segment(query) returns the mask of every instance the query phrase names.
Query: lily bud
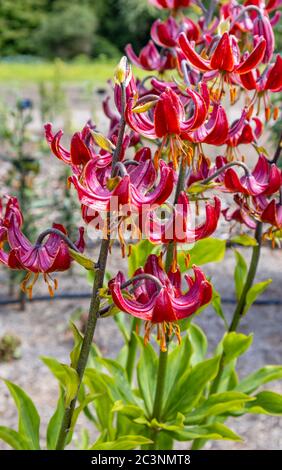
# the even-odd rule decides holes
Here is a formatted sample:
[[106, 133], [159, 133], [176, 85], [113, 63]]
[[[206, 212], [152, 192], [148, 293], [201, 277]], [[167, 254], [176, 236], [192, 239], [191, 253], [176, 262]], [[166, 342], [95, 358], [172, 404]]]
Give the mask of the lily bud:
[[120, 61], [117, 67], [116, 66], [115, 74], [114, 79], [115, 77], [115, 83], [119, 84], [120, 85], [125, 82], [125, 81], [127, 77], [128, 65], [127, 57], [125, 56], [123, 56]]
[[269, 20], [267, 16], [262, 15], [258, 15], [258, 16], [254, 21], [253, 32], [255, 36], [261, 36], [265, 39], [266, 43], [265, 53], [264, 54], [262, 62], [265, 63], [271, 62], [270, 61], [273, 55], [275, 43], [275, 40], [273, 30]]

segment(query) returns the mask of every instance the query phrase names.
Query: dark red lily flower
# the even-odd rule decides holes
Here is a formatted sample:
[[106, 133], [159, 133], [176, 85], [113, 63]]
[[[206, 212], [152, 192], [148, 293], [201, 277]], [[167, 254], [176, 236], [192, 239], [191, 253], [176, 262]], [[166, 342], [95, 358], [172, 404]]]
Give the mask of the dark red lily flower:
[[171, 48], [176, 47], [178, 37], [181, 31], [185, 33], [188, 39], [196, 41], [199, 39], [200, 33], [199, 27], [193, 21], [188, 18], [183, 18], [180, 26], [173, 17], [169, 17], [166, 21], [162, 21], [158, 19], [153, 23], [151, 30], [151, 36], [154, 42], [158, 45], [162, 47]]
[[248, 73], [244, 75], [241, 75], [240, 80], [244, 88], [248, 90], [255, 90], [261, 93], [269, 90], [272, 92], [278, 92], [282, 90], [282, 58], [279, 54], [276, 57], [275, 63], [268, 66], [263, 73], [260, 75], [258, 70], [253, 70]]
[[149, 0], [150, 3], [160, 9], [169, 9], [176, 10], [180, 8], [186, 8], [190, 5], [191, 1], [192, 0]]
[[268, 203], [268, 204], [262, 213], [260, 217], [262, 222], [264, 222], [268, 223], [277, 228], [280, 230], [282, 229], [282, 205], [278, 202], [274, 200], [273, 200]]
[[253, 202], [258, 213], [259, 219], [265, 223], [269, 223], [273, 227], [279, 230], [282, 230], [282, 207], [281, 202], [274, 199], [270, 200], [265, 196], [261, 196], [253, 198]]
[[230, 211], [229, 207], [223, 210], [222, 209], [222, 214], [227, 222], [233, 221], [238, 223], [242, 225], [246, 225], [249, 229], [255, 230], [257, 225], [256, 220], [252, 216], [254, 215], [252, 210], [246, 202], [245, 199], [238, 195], [234, 195], [234, 201], [239, 207], [235, 209]]
[[244, 124], [247, 113], [245, 108], [242, 113], [240, 118], [234, 123], [230, 126], [229, 125], [226, 113], [223, 107], [216, 103], [213, 106], [213, 108], [208, 120], [197, 129], [193, 132], [188, 132], [184, 135], [181, 136], [195, 143], [205, 143], [218, 146], [222, 145], [234, 137], [242, 128]]
[[196, 52], [194, 47], [187, 38], [184, 33], [181, 33], [179, 37], [179, 44], [188, 61], [197, 69], [203, 72], [207, 72], [214, 71], [223, 72], [228, 74], [233, 73], [240, 75], [247, 73], [258, 65], [262, 60], [264, 56], [266, 47], [266, 42], [264, 38], [258, 38], [257, 43], [253, 50], [250, 54], [246, 53], [241, 57], [241, 56], [236, 37], [226, 32], [221, 37], [216, 46], [211, 54], [209, 59], [204, 58]]
[[[8, 264], [8, 254], [3, 250], [3, 246], [7, 239], [8, 228], [10, 223], [11, 217], [14, 216], [19, 227], [21, 227], [23, 223], [23, 218], [18, 202], [17, 198], [8, 196], [4, 198], [0, 199], [0, 262], [6, 265]], [[4, 204], [4, 199], [6, 199], [6, 204]]]
[[138, 166], [129, 165], [126, 169], [125, 174], [121, 177], [109, 178], [106, 172], [103, 178], [97, 178], [97, 165], [95, 161], [90, 161], [86, 166], [84, 170], [83, 177], [79, 180], [76, 175], [70, 178], [76, 189], [81, 203], [97, 211], [105, 212], [112, 209], [113, 204], [117, 211], [123, 206], [127, 205], [126, 213], [131, 208], [132, 211], [139, 211], [145, 205], [151, 206], [163, 204], [172, 192], [174, 181], [173, 169], [167, 165], [162, 160], [160, 163], [160, 180], [157, 185], [157, 172], [152, 161], [148, 159], [140, 162]]
[[79, 172], [79, 168], [83, 167], [93, 156], [93, 152], [90, 147], [90, 144], [94, 142], [91, 134], [93, 127], [88, 122], [81, 132], [77, 132], [72, 136], [71, 142], [70, 151], [63, 147], [60, 142], [63, 134], [63, 130], [60, 130], [54, 135], [52, 131], [52, 123], [48, 123], [44, 125], [46, 139], [49, 145], [52, 152], [57, 158], [61, 160], [68, 165], [72, 166], [73, 169], [76, 173]]
[[194, 166], [190, 168], [190, 169], [187, 181], [187, 188], [191, 186], [194, 182], [201, 181], [207, 178], [210, 174], [211, 161], [205, 156], [201, 154], [200, 154]]
[[126, 119], [131, 128], [143, 135], [149, 138], [154, 139], [158, 137], [165, 137], [171, 135], [178, 135], [189, 130], [197, 129], [205, 120], [207, 113], [207, 109], [206, 98], [193, 90], [187, 89], [186, 91], [193, 103], [194, 107], [192, 116], [186, 120], [184, 107], [178, 95], [171, 88], [168, 88], [160, 95], [154, 108], [153, 118], [150, 112], [138, 113], [140, 112], [134, 112], [133, 101], [129, 100], [126, 111]]
[[160, 53], [152, 41], [148, 41], [150, 42], [144, 47], [140, 50], [139, 57], [135, 54], [131, 44], [128, 44], [125, 48], [126, 53], [130, 61], [136, 66], [145, 70], [162, 72], [168, 69], [173, 69], [175, 65], [175, 60], [173, 56], [168, 52]]
[[205, 208], [205, 222], [195, 226], [195, 218], [192, 214], [189, 200], [186, 194], [183, 191], [179, 196], [178, 200], [168, 221], [163, 222], [157, 218], [156, 214], [152, 211], [146, 221], [145, 233], [147, 238], [153, 243], [164, 244], [171, 242], [172, 240], [179, 243], [193, 243], [198, 240], [209, 237], [216, 229], [220, 215], [221, 204], [219, 199], [215, 197], [214, 200], [214, 204], [206, 203]]
[[275, 164], [270, 164], [266, 157], [261, 154], [255, 167], [251, 174], [248, 176], [239, 177], [233, 167], [226, 170], [224, 178], [224, 186], [230, 191], [254, 196], [261, 195], [271, 195], [279, 190], [282, 182], [281, 176], [281, 172]]
[[115, 305], [123, 311], [141, 319], [145, 320], [145, 344], [149, 341], [151, 331], [155, 325], [158, 331], [158, 337], [162, 351], [166, 351], [166, 334], [170, 335], [175, 332], [180, 342], [180, 330], [177, 321], [188, 317], [197, 311], [201, 307], [210, 302], [212, 295], [212, 288], [200, 268], [193, 266], [194, 278], [186, 275], [185, 278], [188, 286], [188, 290], [184, 295], [181, 290], [181, 275], [179, 269], [174, 272], [170, 271], [167, 275], [161, 264], [160, 258], [155, 255], [150, 255], [148, 258], [144, 267], [137, 270], [133, 275], [148, 274], [155, 277], [159, 285], [150, 279], [146, 279], [133, 283], [133, 292], [128, 297], [128, 291], [125, 297], [121, 288], [124, 278], [120, 271], [116, 277], [109, 282], [109, 286]]
[[[11, 269], [23, 270], [27, 271], [27, 275], [22, 284], [22, 288], [31, 298], [32, 294], [32, 288], [41, 273], [48, 287], [51, 296], [57, 288], [57, 281], [50, 278], [50, 273], [57, 271], [64, 271], [69, 269], [72, 259], [70, 255], [68, 246], [64, 240], [56, 233], [51, 233], [45, 242], [33, 245], [25, 236], [21, 230], [22, 216], [19, 212], [19, 205], [12, 203], [6, 212], [6, 237], [9, 248], [8, 254], [1, 249], [0, 252], [0, 260]], [[79, 230], [79, 237], [75, 245], [79, 251], [84, 251], [84, 230], [81, 226]], [[66, 229], [60, 224], [53, 224], [53, 228], [60, 230], [63, 234], [67, 234]]]
[[235, 135], [226, 141], [226, 144], [230, 147], [236, 147], [242, 144], [250, 144], [256, 142], [261, 135], [263, 131], [263, 122], [257, 117], [255, 117], [250, 120], [246, 120], [245, 124], [243, 126]]

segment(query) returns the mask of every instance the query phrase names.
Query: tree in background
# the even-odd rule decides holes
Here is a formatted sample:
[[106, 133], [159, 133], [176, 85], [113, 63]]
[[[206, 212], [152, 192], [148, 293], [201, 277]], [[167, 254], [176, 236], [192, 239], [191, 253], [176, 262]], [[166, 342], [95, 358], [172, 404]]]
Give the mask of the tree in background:
[[96, 21], [94, 9], [85, 2], [85, 4], [72, 3], [67, 6], [62, 1], [60, 9], [55, 2], [53, 10], [48, 14], [46, 14], [37, 34], [38, 54], [51, 59], [55, 57], [60, 57], [64, 59], [71, 59], [80, 54], [91, 55], [92, 49], [93, 38], [96, 26]]
[[18, 54], [36, 54], [36, 44], [33, 36], [34, 32], [39, 26], [44, 16], [48, 2], [47, 0], [1, 0], [0, 5], [0, 47], [2, 56], [6, 56]]

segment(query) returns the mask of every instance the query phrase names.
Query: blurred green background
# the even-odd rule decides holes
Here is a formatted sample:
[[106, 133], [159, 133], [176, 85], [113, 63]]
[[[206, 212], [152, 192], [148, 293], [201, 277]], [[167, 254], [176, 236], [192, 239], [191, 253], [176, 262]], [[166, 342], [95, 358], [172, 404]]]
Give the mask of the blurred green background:
[[151, 21], [157, 14], [157, 10], [149, 6], [147, 0], [78, 0], [10, 0], [0, 0], [0, 44], [2, 57], [14, 57], [18, 55], [30, 55], [52, 59], [57, 56], [66, 59], [72, 59], [80, 55], [95, 58], [103, 56], [110, 58], [117, 56], [127, 42], [131, 42], [137, 47], [145, 43]]

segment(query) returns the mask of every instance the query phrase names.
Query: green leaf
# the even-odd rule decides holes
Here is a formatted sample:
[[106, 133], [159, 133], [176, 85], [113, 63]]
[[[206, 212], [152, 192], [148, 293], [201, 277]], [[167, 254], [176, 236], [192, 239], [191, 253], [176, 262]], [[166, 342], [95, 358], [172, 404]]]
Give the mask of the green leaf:
[[246, 402], [253, 400], [253, 398], [243, 393], [239, 392], [227, 391], [229, 392], [218, 393], [214, 394], [209, 397], [199, 406], [190, 414], [186, 416], [185, 423], [190, 425], [196, 423], [205, 419], [210, 416], [216, 416], [222, 414], [229, 414], [235, 411], [238, 411], [243, 409]]
[[107, 433], [112, 426], [112, 409], [113, 405], [116, 400], [120, 399], [119, 394], [117, 398], [113, 398], [110, 392], [111, 388], [115, 389], [114, 388], [114, 379], [105, 374], [101, 373], [96, 367], [94, 368], [87, 368], [84, 375], [84, 382], [89, 389], [92, 394], [99, 394], [99, 396], [95, 402], [95, 412], [97, 416], [98, 424], [98, 428], [101, 433], [106, 430]]
[[252, 343], [253, 339], [253, 335], [247, 336], [241, 333], [234, 332], [230, 332], [225, 335], [223, 340], [224, 360], [225, 365], [232, 361], [234, 359], [241, 355], [249, 348]]
[[202, 330], [199, 326], [193, 323], [192, 323], [188, 332], [192, 347], [193, 352], [192, 355], [191, 359], [191, 363], [193, 366], [202, 361], [203, 361], [206, 355], [208, 346], [208, 342], [206, 336]]
[[213, 291], [212, 304], [213, 308], [218, 316], [223, 320], [224, 324], [226, 329], [228, 329], [228, 324], [225, 316], [223, 310], [221, 301], [221, 297], [218, 291], [213, 287]]
[[137, 375], [138, 385], [147, 411], [150, 416], [153, 410], [154, 397], [156, 386], [157, 375], [158, 359], [157, 355], [153, 348], [150, 344], [144, 345], [143, 339], [137, 336], [139, 345], [141, 349], [140, 359], [139, 359], [137, 367]]
[[41, 357], [41, 359], [45, 365], [49, 368], [52, 373], [63, 387], [65, 391], [65, 407], [68, 407], [73, 399], [74, 399], [77, 393], [79, 385], [79, 378], [76, 370], [69, 366], [58, 362], [56, 359], [48, 357]]
[[160, 247], [152, 243], [145, 239], [140, 241], [140, 242], [136, 244], [131, 246], [131, 253], [128, 259], [128, 271], [129, 277], [132, 277], [135, 271], [140, 267], [144, 265], [148, 256], [153, 253], [157, 254], [160, 250]]
[[248, 269], [247, 264], [244, 258], [240, 252], [236, 250], [235, 249], [236, 264], [234, 272], [235, 289], [236, 293], [237, 300], [239, 300], [241, 296], [244, 286], [246, 279]]
[[64, 395], [63, 390], [61, 390], [60, 395], [55, 412], [54, 413], [50, 419], [47, 429], [47, 446], [48, 450], [55, 450], [60, 431], [63, 418], [65, 410], [64, 403]]
[[170, 406], [168, 410], [166, 407], [163, 416], [165, 416], [167, 421], [175, 419], [175, 415], [179, 412], [185, 415], [194, 407], [199, 400], [207, 384], [217, 375], [220, 356], [217, 356], [210, 359], [208, 359], [196, 365], [192, 369], [188, 369], [179, 380], [174, 389], [173, 402], [170, 402]]
[[242, 234], [240, 235], [239, 235], [232, 237], [230, 241], [234, 244], [238, 244], [244, 246], [256, 246], [257, 244], [257, 242], [255, 238], [250, 236], [247, 234]]
[[252, 286], [249, 290], [246, 297], [246, 303], [245, 308], [243, 314], [245, 315], [253, 303], [254, 303], [258, 296], [260, 296], [266, 289], [272, 281], [271, 279], [267, 279], [269, 280], [263, 281]]
[[181, 431], [171, 433], [176, 440], [183, 441], [198, 439], [221, 440], [230, 440], [239, 442], [243, 440], [235, 433], [226, 426], [221, 423], [217, 422], [211, 424], [200, 426], [196, 426], [186, 427]]
[[178, 258], [181, 272], [187, 271], [185, 260], [185, 254], [189, 253], [190, 257], [190, 265], [194, 264], [198, 266], [213, 262], [220, 262], [224, 258], [226, 245], [226, 241], [221, 239], [213, 238], [209, 238], [197, 241], [191, 249], [184, 253], [179, 253]]
[[74, 341], [74, 346], [70, 354], [71, 364], [71, 368], [76, 368], [78, 360], [80, 353], [81, 347], [83, 340], [83, 336], [76, 326], [73, 322], [70, 322], [70, 327], [73, 333]]
[[39, 437], [40, 417], [34, 404], [29, 396], [18, 386], [7, 380], [4, 381], [8, 388], [13, 398], [15, 403], [18, 410], [18, 431], [21, 437], [28, 442], [29, 448], [33, 450], [40, 450]]
[[0, 427], [0, 439], [6, 443], [12, 448], [16, 450], [30, 450], [29, 442], [25, 439], [25, 437], [16, 431], [7, 427], [1, 426]]
[[282, 366], [276, 365], [270, 365], [262, 368], [252, 373], [239, 382], [236, 386], [236, 390], [246, 393], [251, 393], [259, 387], [264, 384], [274, 380], [278, 380], [282, 378]]
[[195, 182], [189, 186], [188, 190], [186, 191], [190, 194], [199, 194], [210, 189], [213, 189], [218, 186], [218, 185], [219, 184], [212, 181], [210, 183], [204, 184], [200, 182]]
[[130, 334], [127, 323], [126, 322], [126, 315], [125, 315], [122, 313], [112, 316], [119, 329], [126, 343], [128, 343], [130, 338]]
[[278, 415], [282, 415], [282, 395], [271, 391], [263, 391], [255, 396], [255, 401], [246, 404], [246, 409], [248, 413], [261, 414]]
[[71, 256], [76, 262], [87, 270], [95, 271], [95, 264], [92, 260], [81, 253], [69, 248], [69, 252]]
[[170, 409], [170, 402], [173, 401], [174, 389], [179, 380], [185, 372], [188, 369], [192, 352], [191, 343], [187, 334], [182, 340], [181, 344], [168, 354], [166, 373], [165, 380], [163, 402], [165, 408]]
[[144, 415], [144, 410], [138, 406], [134, 404], [125, 405], [120, 399], [119, 401], [115, 402], [114, 407], [113, 405], [112, 411], [115, 412], [119, 413], [127, 417], [132, 420]]
[[130, 402], [131, 403], [135, 403], [135, 397], [129, 384], [127, 374], [124, 368], [117, 362], [112, 359], [101, 358], [97, 358], [97, 362], [101, 364], [109, 371], [111, 375], [114, 380], [114, 389], [111, 387], [109, 387], [109, 391], [112, 392], [113, 399], [117, 400], [121, 399], [126, 403]]
[[146, 445], [154, 442], [145, 437], [137, 435], [127, 435], [120, 437], [114, 441], [104, 442], [98, 442], [89, 448], [89, 450], [133, 450], [142, 445]]

